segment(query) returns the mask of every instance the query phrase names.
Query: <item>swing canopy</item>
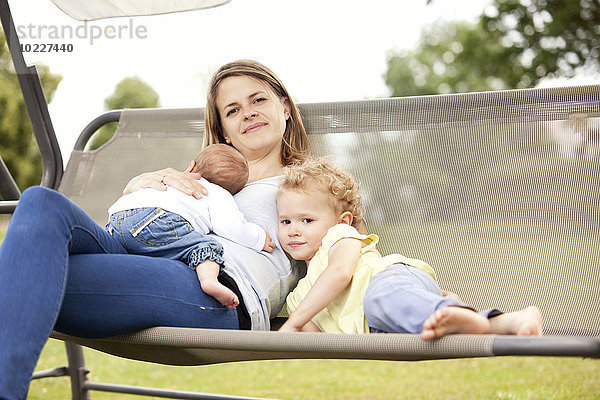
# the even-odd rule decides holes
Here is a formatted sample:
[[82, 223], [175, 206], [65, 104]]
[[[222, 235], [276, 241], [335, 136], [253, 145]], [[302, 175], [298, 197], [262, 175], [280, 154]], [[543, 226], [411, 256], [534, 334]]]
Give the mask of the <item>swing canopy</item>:
[[131, 0], [123, 1], [101, 0], [90, 1], [70, 0], [53, 0], [51, 1], [65, 13], [73, 18], [80, 20], [94, 20], [115, 17], [152, 15], [204, 9], [216, 7], [227, 3], [231, 0], [172, 0], [167, 2], [159, 0]]

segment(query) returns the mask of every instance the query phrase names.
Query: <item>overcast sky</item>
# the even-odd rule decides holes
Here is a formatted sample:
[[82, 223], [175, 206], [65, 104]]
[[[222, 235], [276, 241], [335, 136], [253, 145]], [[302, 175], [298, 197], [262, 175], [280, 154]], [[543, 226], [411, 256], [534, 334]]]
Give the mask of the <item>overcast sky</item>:
[[[119, 81], [128, 76], [138, 76], [158, 92], [162, 108], [204, 106], [206, 83], [212, 73], [222, 64], [240, 58], [256, 59], [271, 68], [283, 81], [296, 100], [302, 102], [340, 101], [385, 96], [389, 94], [382, 77], [386, 67], [386, 56], [389, 50], [415, 47], [423, 26], [442, 20], [460, 20], [474, 21], [491, 1], [487, 0], [435, 0], [428, 6], [425, 0], [398, 1], [372, 0], [368, 1], [318, 0], [289, 1], [281, 0], [233, 0], [224, 6], [212, 9], [150, 17], [120, 18], [84, 23], [68, 17], [49, 0], [9, 0], [16, 26], [26, 36], [21, 39], [22, 44], [38, 44], [45, 43], [73, 45], [73, 52], [25, 53], [27, 63], [42, 62], [64, 77], [50, 105], [50, 112], [66, 163], [75, 140], [85, 125], [104, 111], [104, 99], [110, 95]], [[122, 33], [120, 38], [102, 37], [91, 41], [92, 31], [106, 30], [109, 26]], [[63, 35], [59, 38], [49, 36], [57, 30]]]

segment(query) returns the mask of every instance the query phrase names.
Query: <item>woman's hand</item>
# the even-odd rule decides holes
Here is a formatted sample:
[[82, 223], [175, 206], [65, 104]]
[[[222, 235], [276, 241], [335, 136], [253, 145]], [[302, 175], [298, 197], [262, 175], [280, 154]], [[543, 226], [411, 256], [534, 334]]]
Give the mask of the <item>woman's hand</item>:
[[145, 188], [153, 188], [159, 190], [166, 190], [168, 186], [199, 199], [207, 194], [206, 188], [196, 181], [201, 178], [201, 174], [189, 172], [196, 166], [193, 160], [187, 169], [182, 172], [172, 168], [168, 168], [153, 172], [144, 173], [131, 179], [123, 191], [124, 195]]

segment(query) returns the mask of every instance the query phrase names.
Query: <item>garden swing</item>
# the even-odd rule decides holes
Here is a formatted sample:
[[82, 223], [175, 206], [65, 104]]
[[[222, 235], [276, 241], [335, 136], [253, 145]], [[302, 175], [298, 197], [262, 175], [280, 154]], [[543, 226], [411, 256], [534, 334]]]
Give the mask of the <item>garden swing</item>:
[[[399, 252], [426, 260], [435, 268], [442, 286], [460, 294], [477, 309], [492, 305], [509, 312], [535, 303], [544, 314], [544, 337], [524, 337], [493, 335], [449, 335], [427, 343], [417, 335], [401, 334], [344, 335], [319, 333], [290, 333], [158, 327], [107, 339], [84, 339], [53, 332], [52, 337], [66, 341], [69, 366], [35, 373], [34, 378], [70, 375], [74, 400], [88, 398], [92, 390], [181, 398], [237, 398], [231, 397], [91, 382], [80, 345], [122, 357], [169, 365], [201, 365], [251, 360], [306, 359], [422, 360], [513, 355], [600, 358], [600, 245], [600, 85], [580, 86], [306, 104], [299, 105], [310, 139], [314, 155], [332, 154], [362, 181], [370, 230], [382, 233], [381, 253]], [[203, 108], [114, 110], [99, 116], [83, 130], [63, 172], [63, 164], [35, 67], [26, 66], [19, 48], [7, 0], [0, 0], [2, 21], [44, 163], [42, 185], [57, 189], [81, 206], [100, 224], [105, 224], [106, 211], [132, 176], [167, 166], [183, 169], [200, 148], [204, 131]], [[0, 212], [11, 213], [17, 203], [19, 192], [4, 164], [0, 163], [1, 193]], [[114, 137], [98, 150], [85, 151], [86, 142], [101, 125], [119, 121]], [[93, 19], [91, 8], [102, 9], [99, 1], [72, 11], [81, 2], [56, 0], [64, 11], [78, 18]], [[281, 322], [273, 319], [272, 330]]]

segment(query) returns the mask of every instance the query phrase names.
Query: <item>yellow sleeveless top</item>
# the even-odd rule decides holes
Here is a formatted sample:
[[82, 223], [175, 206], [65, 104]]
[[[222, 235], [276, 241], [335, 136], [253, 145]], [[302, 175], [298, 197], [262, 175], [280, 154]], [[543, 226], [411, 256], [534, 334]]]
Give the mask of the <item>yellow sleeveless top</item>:
[[379, 238], [376, 234], [362, 235], [352, 226], [345, 224], [338, 224], [329, 229], [319, 249], [308, 265], [307, 275], [299, 281], [297, 287], [287, 296], [286, 303], [280, 315], [290, 315], [298, 306], [308, 293], [315, 282], [328, 265], [328, 253], [332, 246], [340, 240], [346, 238], [356, 238], [364, 243], [351, 283], [345, 290], [324, 309], [311, 320], [324, 332], [337, 333], [368, 333], [369, 329], [363, 312], [363, 301], [367, 287], [372, 277], [392, 264], [403, 263], [420, 269], [430, 274], [435, 280], [435, 271], [426, 263], [419, 260], [407, 258], [399, 254], [393, 254], [383, 258], [376, 248]]

